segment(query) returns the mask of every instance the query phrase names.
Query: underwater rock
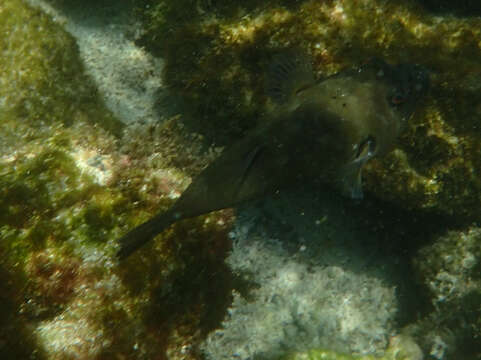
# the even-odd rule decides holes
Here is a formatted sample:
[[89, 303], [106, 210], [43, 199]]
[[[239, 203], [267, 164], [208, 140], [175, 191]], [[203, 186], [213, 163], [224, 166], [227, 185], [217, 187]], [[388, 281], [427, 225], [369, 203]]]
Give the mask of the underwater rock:
[[101, 99], [97, 95], [97, 91], [89, 77], [85, 75], [75, 39], [64, 30], [47, 15], [40, 11], [25, 5], [23, 1], [15, 1], [5, 0], [0, 7], [0, 29], [4, 35], [0, 39], [0, 106], [3, 122], [12, 119], [22, 119], [22, 123], [28, 123], [32, 126], [38, 126], [60, 122], [68, 125], [85, 120], [95, 123], [117, 135], [121, 132], [122, 124], [105, 108]]
[[[294, 193], [290, 192], [265, 201], [262, 207], [245, 206], [240, 212], [231, 236], [233, 240], [233, 249], [227, 260], [236, 276], [251, 285], [234, 291], [234, 299], [219, 329], [210, 333], [202, 347], [208, 359], [278, 359], [292, 352], [321, 348], [343, 353], [363, 355], [383, 355], [390, 338], [396, 331], [396, 319], [399, 308], [394, 279], [400, 270], [395, 264], [396, 259], [381, 258], [375, 232], [362, 231], [362, 209], [354, 210], [346, 207], [346, 200], [335, 194], [326, 194], [314, 199], [310, 193], [300, 190]], [[342, 216], [349, 210], [350, 217]]]
[[[142, 285], [114, 269], [111, 256], [113, 240], [120, 235], [120, 228], [144, 219], [152, 205], [157, 209], [163, 198], [169, 203], [189, 180], [188, 175], [172, 166], [192, 171], [204, 165], [198, 158], [202, 146], [198, 137], [187, 135], [184, 143], [179, 141], [183, 136], [168, 129], [169, 121], [159, 130], [145, 124], [126, 130], [127, 136], [121, 141], [112, 134], [119, 134], [124, 126], [105, 107], [90, 79], [85, 75], [75, 40], [47, 15], [19, 0], [5, 0], [0, 3], [0, 59], [0, 274], [1, 278], [0, 349], [3, 359], [50, 359], [114, 357], [137, 358], [150, 358], [162, 352], [179, 353], [182, 346], [192, 340], [198, 330], [197, 320], [206, 308], [211, 319], [212, 307], [197, 308], [198, 303], [205, 303], [206, 290], [196, 291], [182, 311], [159, 326], [146, 326], [141, 315], [155, 310], [158, 302], [145, 300], [156, 288], [152, 281]], [[224, 258], [211, 255], [212, 247], [201, 256], [198, 245], [188, 251], [173, 250], [156, 259], [162, 262], [151, 264], [157, 274], [178, 269], [171, 260], [177, 255], [181, 264], [194, 252], [205, 271], [206, 257], [218, 264]], [[226, 237], [217, 222], [222, 218], [226, 228], [229, 216], [210, 218], [210, 225], [203, 218], [197, 222], [197, 239], [208, 238], [216, 244]], [[205, 275], [212, 280], [212, 272], [202, 272], [192, 266], [199, 275], [194, 279], [200, 283]], [[185, 326], [181, 335], [176, 332], [180, 322], [189, 323], [191, 327]], [[223, 309], [219, 300], [212, 303], [216, 310]], [[168, 161], [183, 148], [185, 154]], [[228, 248], [223, 243], [216, 255]], [[117, 211], [123, 211], [132, 215], [120, 215]], [[162, 266], [169, 263], [169, 270]]]
[[419, 280], [423, 285], [433, 308], [432, 312], [428, 313], [425, 318], [412, 325], [410, 331], [419, 339], [426, 353], [437, 359], [447, 359], [470, 358], [479, 354], [481, 343], [481, 231], [478, 227], [471, 227], [465, 230], [455, 230], [449, 231], [435, 239], [433, 243], [422, 248], [414, 259], [414, 266]]
[[103, 0], [99, 2], [90, 0], [79, 2], [68, 0], [24, 0], [33, 6], [41, 8], [75, 38], [78, 46], [78, 55], [82, 62], [85, 73], [91, 78], [106, 106], [122, 123], [127, 124], [141, 122], [159, 121], [159, 115], [155, 110], [155, 94], [162, 85], [161, 75], [162, 69], [162, 59], [155, 59], [140, 47], [136, 46], [134, 42], [135, 34], [139, 31], [132, 17], [136, 1], [121, 1]]

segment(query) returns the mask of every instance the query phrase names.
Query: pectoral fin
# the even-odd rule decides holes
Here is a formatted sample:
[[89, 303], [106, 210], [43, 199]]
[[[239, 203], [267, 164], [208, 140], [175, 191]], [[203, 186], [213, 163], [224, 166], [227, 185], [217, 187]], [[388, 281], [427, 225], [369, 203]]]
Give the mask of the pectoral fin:
[[362, 182], [362, 168], [368, 160], [375, 156], [376, 152], [376, 141], [372, 136], [368, 136], [358, 147], [358, 151], [355, 159], [344, 168], [343, 177], [344, 192], [348, 194], [353, 199], [363, 199]]
[[342, 180], [343, 182], [343, 192], [347, 195], [354, 199], [363, 199], [362, 180], [362, 175], [361, 177], [362, 169], [362, 163], [351, 164], [353, 166], [348, 169], [346, 167], [346, 172]]

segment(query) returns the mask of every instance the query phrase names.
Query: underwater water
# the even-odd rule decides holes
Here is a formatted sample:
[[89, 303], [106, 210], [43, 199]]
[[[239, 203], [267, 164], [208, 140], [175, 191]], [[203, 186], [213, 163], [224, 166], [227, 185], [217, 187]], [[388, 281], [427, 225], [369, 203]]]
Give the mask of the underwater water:
[[[356, 0], [185, 1], [147, 0], [77, 2], [66, 0], [3, 0], [0, 5], [0, 349], [1, 359], [414, 359], [479, 359], [481, 355], [481, 126], [481, 20], [477, 2], [452, 2]], [[123, 237], [141, 224], [164, 212], [176, 217], [133, 234], [132, 240], [149, 235], [119, 260]]]

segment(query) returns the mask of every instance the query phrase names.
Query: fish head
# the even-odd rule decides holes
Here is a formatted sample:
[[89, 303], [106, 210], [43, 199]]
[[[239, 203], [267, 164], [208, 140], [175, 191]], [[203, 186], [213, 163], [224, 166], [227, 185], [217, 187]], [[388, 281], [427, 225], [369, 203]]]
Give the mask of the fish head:
[[351, 153], [346, 165], [342, 167], [341, 176], [345, 193], [354, 198], [362, 198], [361, 173], [364, 164], [372, 158], [378, 156], [383, 156], [394, 148], [396, 139], [406, 126], [408, 119], [412, 116], [418, 105], [429, 90], [429, 73], [427, 69], [417, 64], [407, 64], [391, 65], [379, 59], [373, 59], [358, 69], [348, 79], [353, 83], [351, 92], [358, 101], [352, 105], [358, 105], [353, 116], [342, 116], [346, 120], [345, 133], [349, 138]]
[[[267, 75], [267, 92], [275, 103], [279, 104], [278, 113], [291, 121], [281, 121], [283, 131], [299, 139], [302, 146], [295, 147], [304, 149], [303, 154], [308, 154], [311, 150], [319, 155], [319, 160], [309, 158], [304, 155], [306, 166], [323, 173], [326, 178], [335, 183], [342, 183], [343, 192], [353, 198], [362, 198], [361, 174], [362, 168], [367, 161], [376, 156], [383, 156], [393, 149], [397, 138], [420, 101], [429, 89], [429, 73], [423, 66], [412, 64], [391, 65], [380, 59], [372, 59], [360, 67], [340, 72], [329, 77], [316, 80], [309, 60], [304, 56], [290, 52], [275, 57]], [[306, 124], [305, 129], [294, 131], [300, 124]]]
[[391, 65], [380, 59], [372, 59], [363, 66], [358, 69], [364, 78], [375, 78], [375, 81], [385, 86], [386, 90], [386, 101], [395, 111], [399, 113], [402, 121], [407, 121], [414, 112], [419, 102], [427, 93], [430, 86], [429, 73], [428, 69], [420, 65], [404, 63], [396, 65]]

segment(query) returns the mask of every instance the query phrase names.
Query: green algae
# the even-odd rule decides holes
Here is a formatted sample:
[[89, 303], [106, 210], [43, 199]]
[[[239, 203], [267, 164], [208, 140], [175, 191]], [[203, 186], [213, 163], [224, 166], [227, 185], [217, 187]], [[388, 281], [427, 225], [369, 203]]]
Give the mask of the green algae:
[[[0, 27], [3, 35], [0, 41], [0, 99], [0, 115], [2, 134], [2, 157], [0, 161], [0, 209], [0, 230], [8, 245], [8, 252], [19, 261], [30, 251], [43, 249], [48, 238], [61, 243], [68, 238], [69, 227], [63, 222], [58, 220], [76, 204], [90, 198], [96, 191], [97, 185], [81, 172], [72, 154], [77, 150], [71, 140], [76, 138], [76, 134], [64, 127], [86, 122], [96, 123], [118, 135], [122, 126], [103, 105], [91, 81], [83, 72], [83, 67], [75, 40], [47, 15], [26, 5], [23, 1], [6, 0], [0, 6]], [[79, 126], [78, 130], [86, 129]]]
[[[133, 349], [139, 339], [129, 336], [133, 332], [146, 336], [141, 342], [150, 348], [142, 353], [151, 354], [176, 346], [201, 328], [208, 331], [224, 312], [229, 291], [229, 271], [219, 271], [229, 244], [226, 240], [229, 222], [232, 216], [227, 213], [186, 221], [159, 237], [152, 247], [121, 267], [112, 271], [111, 257], [115, 250], [114, 240], [123, 232], [169, 206], [190, 179], [181, 171], [167, 168], [166, 163], [173, 162], [195, 173], [201, 166], [194, 155], [203, 147], [189, 134], [191, 153], [181, 139], [185, 136], [167, 136], [175, 125], [168, 121], [154, 130], [149, 126], [140, 127], [126, 136], [120, 146], [115, 138], [98, 127], [81, 121], [68, 127], [58, 122], [31, 130], [30, 125], [7, 121], [0, 124], [0, 141], [3, 150], [0, 165], [1, 212], [0, 237], [1, 269], [11, 269], [11, 277], [17, 282], [14, 293], [18, 301], [8, 303], [22, 313], [14, 323], [8, 315], [2, 318], [11, 325], [33, 330], [23, 330], [17, 335], [32, 340], [32, 351], [47, 353], [50, 358], [62, 358], [80, 355], [89, 357], [103, 352], [121, 354], [128, 357], [139, 356]], [[68, 335], [59, 349], [57, 336], [69, 332], [71, 328], [79, 328], [78, 338], [82, 345], [71, 343]], [[183, 306], [172, 307], [164, 321], [152, 321], [154, 314], [163, 314], [167, 304], [177, 303]], [[165, 280], [175, 283], [170, 296], [164, 297]], [[12, 345], [22, 340], [12, 335], [7, 338]], [[90, 346], [99, 333], [103, 333], [101, 342]], [[132, 318], [143, 319], [132, 330]], [[177, 327], [183, 325], [183, 336], [176, 335]], [[145, 141], [145, 132], [152, 136], [152, 143]], [[186, 156], [176, 156], [181, 146]], [[159, 152], [159, 156], [152, 156], [151, 150]], [[200, 319], [210, 319], [200, 325]], [[118, 149], [129, 150], [127, 155]]]
[[322, 350], [312, 350], [308, 352], [304, 353], [296, 354], [288, 357], [286, 360], [366, 360], [385, 359], [383, 358], [376, 357], [370, 356], [355, 356], [343, 354], [327, 350]]
[[[224, 216], [224, 226], [217, 225], [222, 215], [185, 222], [159, 238], [151, 252], [137, 258], [138, 266], [128, 264], [126, 277], [122, 268], [114, 275], [107, 264], [115, 246], [114, 241], [120, 234], [173, 202], [165, 195], [174, 190], [178, 193], [188, 178], [179, 172], [169, 176], [165, 172], [161, 178], [152, 175], [155, 169], [165, 169], [165, 163], [152, 161], [143, 149], [130, 153], [130, 159], [115, 151], [115, 138], [96, 127], [80, 122], [69, 127], [58, 124], [37, 129], [34, 136], [24, 136], [29, 125], [16, 126], [16, 132], [10, 131], [12, 123], [1, 123], [1, 144], [15, 143], [15, 151], [6, 146], [5, 156], [0, 159], [1, 217], [0, 225], [2, 269], [12, 269], [11, 277], [16, 279], [15, 296], [22, 298], [10, 305], [22, 310], [17, 322], [11, 323], [9, 315], [1, 319], [21, 328], [25, 322], [35, 333], [23, 331], [18, 335], [39, 342], [31, 351], [39, 350], [44, 346], [50, 357], [84, 355], [104, 351], [133, 356], [133, 340], [119, 341], [129, 338], [131, 318], [156, 313], [165, 308], [166, 299], [155, 294], [161, 292], [163, 279], [169, 274], [171, 279], [193, 280], [191, 293], [178, 296], [191, 300], [180, 302], [186, 306], [160, 324], [146, 321], [136, 327], [139, 332], [149, 323], [149, 332], [156, 334], [145, 341], [154, 353], [167, 344], [155, 344], [159, 337], [171, 340], [177, 323], [197, 318], [205, 310], [197, 308], [199, 303], [207, 303], [206, 281], [215, 276], [222, 258], [216, 255], [227, 250], [225, 240], [228, 221]], [[78, 335], [83, 345], [78, 348], [66, 338], [62, 350], [55, 347], [55, 336], [68, 330], [73, 324], [81, 329]], [[206, 307], [206, 318], [218, 318], [222, 308], [217, 305], [228, 297], [213, 297], [212, 306]], [[98, 344], [90, 349], [89, 339], [100, 331], [104, 333], [104, 345]], [[139, 274], [165, 274], [157, 277], [139, 278]], [[192, 321], [192, 333], [196, 332], [198, 321]], [[12, 344], [21, 340], [9, 335], [8, 339]], [[190, 246], [177, 240], [191, 238]], [[106, 157], [100, 164], [88, 160]], [[187, 278], [182, 269], [192, 269]], [[95, 176], [96, 172], [102, 173], [106, 178]], [[121, 306], [129, 308], [131, 312], [122, 311]], [[99, 259], [90, 264], [90, 257]], [[118, 283], [119, 276], [126, 285]], [[137, 166], [126, 166], [135, 161]], [[118, 306], [113, 306], [113, 296]], [[133, 137], [132, 142], [142, 139]]]
[[313, 349], [306, 352], [293, 353], [282, 359], [285, 360], [422, 360], [423, 356], [419, 347], [409, 336], [403, 335], [397, 335], [391, 339], [390, 345], [382, 356], [366, 355], [365, 356], [344, 354], [324, 349]]
[[103, 105], [92, 82], [83, 72], [83, 65], [80, 59], [77, 44], [73, 38], [47, 15], [26, 5], [23, 1], [7, 0], [0, 5], [0, 30], [3, 34], [0, 40], [0, 98], [2, 98], [0, 105], [2, 119], [19, 119], [34, 126], [40, 126], [45, 123], [50, 124], [58, 121], [68, 125], [80, 120], [86, 120], [95, 123], [119, 135], [122, 125]]
[[[4, 358], [42, 358], [61, 359], [77, 357], [92, 358], [117, 356], [150, 358], [160, 352], [175, 351], [187, 337], [200, 337], [199, 328], [206, 332], [220, 321], [229, 291], [229, 271], [217, 272], [228, 249], [226, 234], [231, 215], [222, 214], [183, 223], [159, 238], [151, 252], [138, 258], [138, 273], [135, 265], [127, 266], [129, 276], [112, 264], [111, 256], [115, 250], [114, 240], [123, 232], [168, 206], [190, 180], [186, 173], [197, 173], [216, 152], [199, 161], [198, 155], [206, 151], [199, 137], [188, 135], [170, 135], [169, 126], [180, 121], [166, 121], [164, 126], [139, 126], [140, 132], [128, 133], [121, 141], [117, 137], [124, 128], [103, 105], [94, 86], [84, 73], [75, 40], [46, 15], [25, 5], [22, 1], [11, 0], [0, 4], [0, 28], [4, 34], [0, 40], [0, 217], [0, 274], [2, 278], [2, 305], [0, 334], [4, 340], [0, 345]], [[167, 277], [176, 283], [182, 281], [192, 285], [186, 294], [180, 284], [174, 287], [178, 294], [167, 299], [162, 296], [162, 282]], [[147, 321], [150, 315], [163, 313], [164, 306], [179, 298], [181, 306], [162, 322]], [[149, 274], [163, 275], [146, 282], [139, 275], [144, 269]], [[178, 238], [192, 238], [190, 245], [179, 243]], [[142, 348], [139, 353], [134, 349], [140, 340]], [[224, 285], [220, 287], [211, 279], [217, 279]], [[185, 328], [181, 334], [176, 333], [180, 325]], [[212, 319], [201, 324], [200, 319]]]
[[[5, 154], [0, 160], [0, 176], [1, 200], [0, 233], [3, 240], [1, 246], [11, 264], [26, 264], [30, 254], [52, 247], [63, 247], [71, 238], [71, 232], [75, 230], [76, 220], [84, 207], [83, 203], [95, 203], [95, 194], [106, 193], [89, 175], [82, 173], [75, 159], [76, 148], [69, 139], [75, 139], [74, 129], [67, 129], [62, 125], [47, 127], [35, 131], [35, 140], [28, 136], [27, 125], [20, 125], [15, 127], [18, 132], [15, 138], [9, 130], [9, 123], [2, 123], [2, 144], [6, 144], [15, 139], [15, 150], [10, 152], [8, 147], [4, 148]], [[97, 229], [110, 228], [111, 224], [105, 221], [101, 225], [96, 222]], [[103, 201], [96, 204], [103, 208], [109, 206], [110, 202]], [[88, 127], [79, 127], [85, 131]], [[76, 125], [75, 130], [79, 129]]]
[[[107, 174], [109, 169], [100, 170], [85, 163], [94, 155], [104, 156], [113, 150], [114, 137], [101, 129], [107, 129], [117, 135], [123, 127], [104, 106], [89, 78], [84, 73], [75, 40], [45, 14], [26, 5], [21, 1], [7, 1], [0, 4], [0, 27], [2, 31], [0, 42], [0, 220], [0, 272], [2, 276], [2, 311], [1, 315], [2, 356], [6, 358], [45, 358], [54, 358], [36, 332], [44, 321], [48, 321], [64, 311], [75, 301], [78, 287], [87, 282], [81, 275], [80, 264], [93, 250], [87, 245], [95, 239], [98, 250], [105, 251], [109, 232], [119, 225], [114, 208], [121, 212], [129, 208], [119, 192], [111, 191], [91, 173]], [[100, 219], [92, 223], [91, 208], [97, 209]]]

